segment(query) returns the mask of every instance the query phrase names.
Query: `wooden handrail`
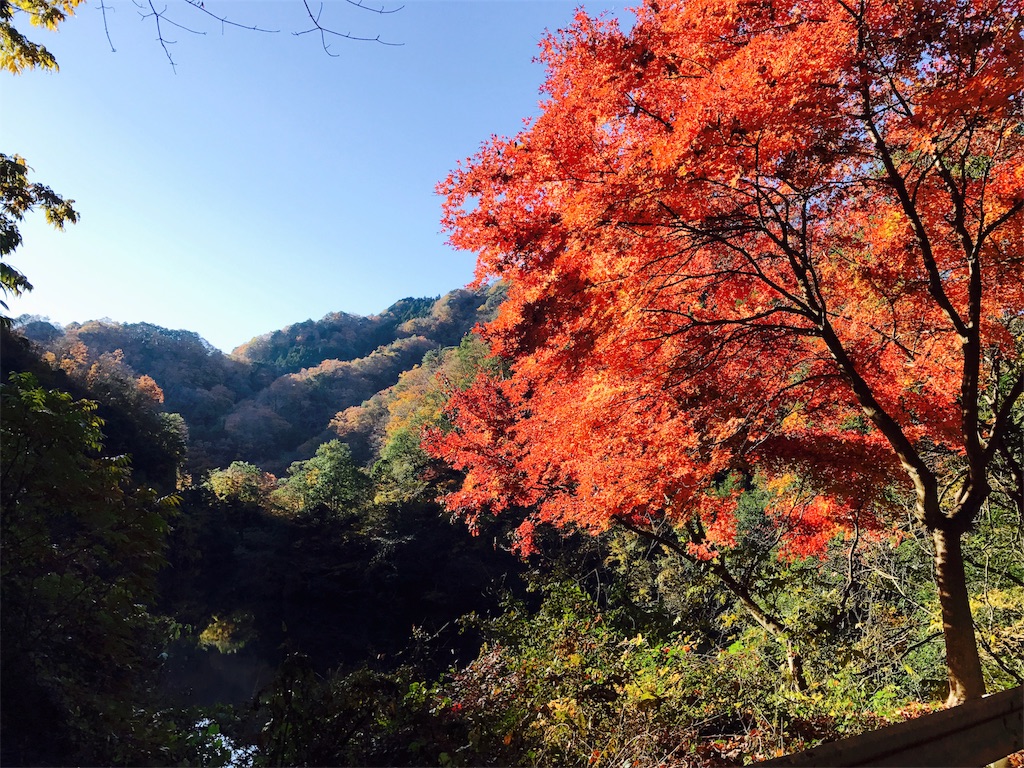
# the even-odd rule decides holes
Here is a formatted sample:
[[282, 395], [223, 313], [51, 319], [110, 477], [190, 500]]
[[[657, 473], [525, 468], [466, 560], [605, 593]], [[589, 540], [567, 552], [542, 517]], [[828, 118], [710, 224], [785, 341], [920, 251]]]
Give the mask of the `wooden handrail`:
[[1001, 692], [948, 709], [797, 753], [762, 762], [756, 765], [829, 768], [852, 768], [856, 766], [913, 766], [917, 768], [979, 768], [1024, 748], [1024, 685]]

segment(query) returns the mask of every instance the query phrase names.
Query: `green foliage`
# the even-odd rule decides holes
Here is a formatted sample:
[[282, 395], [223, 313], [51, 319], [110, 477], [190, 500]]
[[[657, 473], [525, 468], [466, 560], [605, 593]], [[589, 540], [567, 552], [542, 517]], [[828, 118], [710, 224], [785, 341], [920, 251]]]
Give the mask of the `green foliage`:
[[[223, 436], [239, 448], [235, 453], [278, 473], [284, 470], [283, 456], [306, 455], [330, 436], [341, 435], [346, 442], [351, 442], [360, 462], [367, 461], [367, 433], [378, 429], [372, 421], [354, 416], [349, 422], [359, 422], [360, 434], [354, 437], [343, 433], [346, 411], [371, 412], [359, 406], [396, 383], [403, 372], [408, 371], [434, 350], [456, 343], [480, 320], [492, 291], [455, 291], [431, 303], [425, 314], [426, 300], [403, 300], [382, 314], [368, 318], [331, 314], [319, 321], [307, 321], [253, 341], [233, 352], [235, 358], [277, 377], [232, 407], [223, 420]], [[326, 431], [329, 423], [337, 430], [333, 435]]]
[[414, 501], [437, 493], [430, 485], [443, 470], [439, 462], [431, 460], [421, 446], [424, 429], [445, 425], [444, 406], [451, 390], [467, 388], [481, 371], [496, 371], [501, 362], [492, 357], [486, 344], [476, 334], [467, 334], [456, 347], [432, 351], [425, 355], [421, 365], [403, 373], [395, 385], [382, 394], [382, 402], [386, 409], [383, 439], [373, 471], [378, 503], [398, 503]]
[[445, 756], [461, 744], [458, 723], [446, 716], [445, 701], [437, 699], [436, 686], [418, 680], [414, 669], [402, 668], [390, 673], [375, 672], [364, 667], [346, 674], [318, 675], [306, 657], [294, 653], [283, 663], [273, 684], [260, 695], [257, 716], [263, 724], [256, 764], [262, 766], [327, 766], [350, 765], [417, 766], [446, 764]]
[[726, 647], [718, 647], [680, 631], [663, 639], [627, 631], [617, 608], [599, 606], [576, 582], [547, 584], [539, 611], [532, 615], [523, 604], [511, 603], [502, 617], [486, 622], [490, 643], [473, 663], [455, 672], [440, 689], [469, 730], [466, 762], [485, 756], [508, 765], [731, 765], [744, 758], [761, 759], [774, 756], [780, 743], [789, 751], [879, 725], [884, 719], [873, 714], [837, 680], [803, 695], [781, 692], [774, 659], [761, 632], [745, 631]]
[[760, 626], [734, 591], [724, 588], [713, 569], [724, 568], [748, 596], [784, 627], [790, 644], [800, 653], [804, 673], [812, 691], [842, 678], [845, 694], [872, 710], [870, 699], [874, 692], [889, 691], [901, 701], [912, 699], [931, 700], [942, 694], [941, 632], [936, 634], [937, 598], [928, 567], [927, 537], [909, 535], [913, 529], [896, 531], [892, 537], [849, 536], [832, 540], [822, 557], [802, 558], [781, 555], [778, 532], [765, 517], [765, 492], [755, 479], [739, 498], [737, 546], [720, 554], [715, 564], [685, 560], [655, 543], [621, 533], [610, 535], [607, 564], [616, 577], [610, 590], [623, 604], [634, 604], [653, 615], [671, 616], [675, 626], [685, 626], [689, 636], [723, 649], [756, 637], [777, 685], [781, 683], [786, 665], [785, 648]]
[[2, 674], [4, 763], [136, 763], [147, 756], [161, 737], [160, 725], [140, 707], [149, 698], [168, 624], [150, 612], [174, 498], [158, 499], [151, 490], [133, 488], [127, 457], [101, 458], [101, 425], [92, 403], [74, 400], [66, 393], [41, 388], [31, 374], [19, 374], [3, 385], [0, 439], [2, 446], [2, 513], [0, 569], [3, 611], [0, 615]]
[[423, 496], [429, 489], [429, 484], [425, 481], [423, 474], [429, 460], [420, 447], [420, 439], [419, 430], [410, 426], [394, 432], [387, 440], [373, 469], [373, 478], [378, 490], [376, 501], [383, 504], [415, 500]]
[[231, 360], [196, 334], [188, 331], [170, 330], [146, 323], [123, 324], [106, 321], [92, 321], [82, 324], [72, 324], [63, 329], [37, 323], [19, 324], [18, 331], [40, 345], [54, 366], [84, 381], [93, 366], [116, 355], [120, 367], [134, 377], [149, 376], [164, 395], [163, 410], [181, 414], [189, 431], [188, 469], [196, 477], [215, 466], [227, 464], [232, 459], [218, 460], [218, 454], [231, 455], [235, 450], [224, 440], [224, 417], [240, 401], [271, 380], [238, 361]]
[[332, 313], [317, 321], [308, 320], [254, 339], [236, 349], [232, 355], [249, 363], [270, 366], [278, 376], [314, 367], [327, 360], [342, 362], [352, 361], [369, 356], [377, 349], [404, 338], [419, 336], [430, 339], [432, 346], [449, 346], [457, 343], [478, 321], [492, 290], [473, 291], [457, 290], [443, 297], [402, 299], [378, 315], [363, 317], [342, 313]]
[[[778, 570], [764, 569], [763, 596], [790, 621], [808, 649], [807, 662], [814, 681], [805, 693], [792, 693], [780, 685], [780, 647], [707, 580], [689, 584], [694, 594], [675, 594], [685, 580], [671, 575], [681, 565], [635, 538], [616, 535], [607, 543], [608, 569], [601, 572], [597, 599], [573, 577], [538, 577], [540, 604], [509, 599], [494, 619], [471, 613], [461, 624], [466, 633], [483, 632], [487, 642], [476, 659], [435, 680], [422, 667], [320, 674], [308, 660], [291, 659], [260, 699], [260, 764], [465, 765], [602, 765], [643, 764], [717, 766], [770, 757], [904, 719], [925, 709], [912, 703], [942, 678], [941, 644], [921, 632], [919, 612], [935, 601], [920, 565], [917, 540], [887, 541], [857, 549], [856, 594], [845, 599], [849, 613], [836, 612], [843, 603], [842, 569], [849, 561], [849, 542], [837, 542], [835, 559], [805, 563], [775, 560]], [[590, 557], [566, 547], [556, 569], [569, 574], [592, 567]], [[399, 564], [399, 547], [389, 555], [389, 563]], [[671, 621], [667, 605], [682, 611]]]
[[253, 504], [263, 507], [269, 506], [270, 495], [276, 486], [277, 482], [274, 476], [247, 462], [235, 461], [227, 469], [219, 469], [211, 472], [205, 484], [220, 501], [236, 500], [245, 504]]
[[246, 743], [249, 739], [238, 711], [227, 705], [204, 707], [170, 708], [162, 710], [159, 715], [169, 726], [168, 736], [153, 764], [185, 766], [248, 768], [252, 765], [255, 755], [255, 747]]
[[[174, 691], [194, 691], [187, 700], [194, 703], [220, 701], [241, 705], [253, 692], [256, 669], [277, 666], [285, 648], [306, 653], [320, 675], [338, 664], [350, 669], [368, 660], [386, 668], [409, 661], [402, 653], [414, 625], [428, 633], [443, 632], [448, 642], [444, 653], [424, 663], [435, 675], [456, 660], [473, 658], [479, 645], [474, 635], [455, 636], [454, 623], [464, 612], [488, 610], [496, 604], [490, 585], [499, 580], [511, 583], [519, 566], [507, 552], [495, 550], [491, 539], [473, 538], [463, 526], [452, 526], [435, 505], [425, 502], [381, 506], [371, 505], [368, 482], [364, 499], [334, 515], [324, 505], [286, 515], [272, 503], [262, 506], [228, 492], [216, 495], [209, 488], [193, 488], [183, 493], [182, 512], [172, 531], [169, 568], [162, 583], [162, 609], [174, 614], [179, 622], [195, 627], [170, 649]], [[343, 444], [322, 449], [320, 459], [335, 452], [344, 458]], [[240, 474], [251, 477], [261, 474], [251, 465]], [[357, 482], [368, 480], [357, 467]], [[305, 484], [305, 472], [295, 485]], [[342, 470], [354, 467], [344, 460]]]
[[238, 652], [252, 639], [255, 633], [253, 628], [254, 616], [246, 611], [235, 611], [230, 616], [222, 617], [214, 615], [209, 623], [199, 636], [199, 647], [214, 647], [221, 653], [229, 654]]
[[333, 440], [321, 445], [311, 459], [292, 463], [288, 471], [288, 477], [282, 480], [279, 489], [272, 494], [274, 502], [294, 514], [314, 515], [327, 514], [334, 516], [355, 512], [367, 499], [370, 487], [369, 480], [363, 471], [353, 463], [350, 448], [337, 440]]
[[[616, 528], [595, 539], [539, 532], [539, 591], [496, 612], [495, 583], [515, 590], [524, 567], [503, 550], [505, 521], [482, 520], [479, 537], [449, 523], [431, 498], [453, 476], [428, 460], [418, 444], [424, 426], [447, 427], [440, 413], [448, 395], [469, 385], [482, 369], [503, 373], [477, 336], [465, 336], [458, 347], [428, 350], [434, 336], [409, 336], [355, 361], [332, 361], [276, 379], [270, 363], [229, 360], [193, 335], [149, 326], [94, 323], [43, 333], [54, 351], [44, 387], [21, 384], [38, 424], [21, 431], [73, 454], [85, 469], [102, 466], [122, 479], [91, 498], [80, 481], [50, 469], [28, 475], [57, 479], [31, 499], [58, 498], [54, 511], [28, 515], [47, 530], [11, 518], [31, 543], [70, 536], [70, 549], [10, 550], [4, 496], [4, 559], [32, 576], [4, 577], [4, 701], [20, 693], [54, 727], [33, 743], [7, 734], [38, 734], [16, 708], [4, 707], [4, 757], [20, 763], [30, 749], [50, 748], [39, 760], [218, 765], [231, 760], [261, 764], [471, 765], [610, 764], [724, 765], [838, 737], [909, 715], [908, 702], [941, 696], [944, 663], [928, 542], [905, 524], [879, 535], [836, 538], [821, 558], [779, 557], [777, 521], [767, 519], [770, 493], [757, 478], [723, 477], [720, 493], [738, 495], [736, 545], [711, 562], [689, 561], [663, 544]], [[84, 541], [90, 569], [65, 571], [54, 583], [98, 595], [92, 579], [118, 584], [116, 573], [137, 571], [119, 530], [75, 524], [76, 509], [137, 509], [153, 496], [130, 489], [126, 466], [97, 459], [101, 413], [107, 449], [137, 453], [149, 476], [166, 478], [169, 464], [144, 449], [180, 458], [184, 444], [202, 456], [275, 454], [301, 438], [304, 452], [281, 483], [253, 462], [235, 461], [184, 493], [160, 587], [160, 609], [180, 622], [178, 639], [165, 647], [166, 629], [153, 617], [151, 573], [127, 617], [96, 621], [92, 612], [116, 613], [114, 604], [77, 605], [40, 572]], [[1024, 576], [1019, 509], [1013, 502], [1021, 449], [1019, 428], [999, 450], [1002, 475], [965, 553], [988, 683], [994, 690], [1024, 678]], [[800, 695], [784, 690], [785, 653], [713, 574], [719, 565], [784, 625], [802, 656], [810, 687]], [[397, 334], [457, 327], [479, 295], [402, 302], [389, 309]], [[33, 626], [51, 621], [55, 599], [69, 603], [67, 622], [107, 633], [96, 639], [84, 628], [69, 641], [36, 631], [30, 653], [6, 642], [14, 622]], [[153, 698], [150, 680], [162, 649], [169, 653], [167, 689], [191, 703], [235, 702], [239, 713], [173, 709]], [[62, 379], [106, 403], [98, 411], [46, 391]], [[4, 431], [4, 469], [38, 455]], [[269, 670], [286, 660], [255, 710], [244, 705]], [[332, 425], [344, 440], [327, 440], [322, 418], [370, 392], [369, 400], [338, 413]], [[86, 428], [44, 427], [44, 411], [65, 422], [73, 412]], [[19, 370], [21, 346], [4, 339], [4, 365]], [[99, 680], [117, 653], [133, 670]], [[114, 741], [97, 745], [115, 717], [121, 718]], [[5, 393], [4, 430], [12, 426]], [[98, 651], [79, 653], [87, 638]]]
[[136, 477], [166, 492], [177, 487], [178, 471], [184, 463], [187, 451], [188, 429], [181, 415], [163, 412], [164, 393], [149, 375], [138, 376], [125, 361], [120, 349], [91, 358], [87, 349], [79, 343], [70, 352], [70, 356], [58, 362], [53, 354], [44, 358], [99, 403], [104, 419], [104, 438], [107, 444], [132, 455]]
[[984, 510], [978, 522], [978, 529], [964, 551], [972, 597], [972, 609], [975, 619], [987, 687], [993, 692], [1024, 682], [1024, 520], [1018, 507], [998, 503], [998, 498]]
[[188, 757], [184, 760], [179, 760], [178, 765], [199, 765], [208, 768], [214, 766], [225, 766], [244, 763], [235, 758], [233, 746], [229, 740], [222, 735], [219, 724], [207, 718], [201, 718], [190, 728], [185, 728], [175, 733], [174, 738], [167, 752], [182, 750]]
[[436, 376], [442, 361], [442, 355], [433, 351], [424, 357], [423, 364], [403, 373], [396, 384], [384, 393], [383, 400], [386, 410], [383, 415], [384, 429], [383, 440], [373, 467], [373, 477], [377, 490], [376, 503], [397, 503], [421, 499], [428, 486], [423, 474], [430, 461], [426, 454], [420, 447], [422, 429], [439, 418], [444, 398]]
[[435, 296], [433, 297], [407, 297], [398, 301], [386, 310], [384, 314], [395, 317], [400, 324], [411, 320], [429, 316], [435, 304], [441, 297]]
[[[28, 180], [29, 167], [22, 157], [0, 153], [0, 294], [18, 296], [33, 289], [26, 276], [6, 261], [22, 242], [19, 225], [27, 213], [39, 208], [43, 211], [48, 222], [58, 229], [78, 221], [78, 214], [73, 207], [74, 200], [66, 200], [44, 185]], [[0, 4], [0, 51], [3, 55], [0, 65], [9, 68], [26, 66], [25, 62], [17, 63], [20, 57], [28, 56], [29, 61], [34, 56], [41, 61], [50, 56], [43, 47], [33, 47], [19, 35], [10, 23], [11, 10], [8, 1]], [[10, 318], [0, 312], [0, 324], [10, 327]], [[61, 5], [74, 6], [74, 0], [63, 3], [38, 3], [55, 7]], [[0, 307], [7, 311], [8, 305], [0, 299]]]
[[[120, 354], [120, 364], [134, 376], [149, 376], [165, 395], [164, 410], [180, 413], [190, 433], [186, 472], [196, 477], [238, 459], [282, 475], [291, 461], [311, 454], [319, 444], [339, 435], [330, 428], [346, 409], [355, 409], [388, 388], [432, 351], [457, 343], [480, 321], [491, 315], [502, 293], [498, 286], [477, 291], [458, 290], [438, 299], [404, 299], [379, 315], [367, 318], [338, 314], [292, 326], [244, 345], [227, 357], [192, 332], [164, 329], [148, 323], [121, 324], [109, 321], [92, 321], [59, 329], [49, 324], [26, 322], [20, 330], [51, 355], [54, 366], [85, 377], [96, 362]], [[359, 464], [373, 460], [363, 433], [342, 439], [351, 443]], [[369, 433], [378, 429], [373, 423], [363, 423]]]

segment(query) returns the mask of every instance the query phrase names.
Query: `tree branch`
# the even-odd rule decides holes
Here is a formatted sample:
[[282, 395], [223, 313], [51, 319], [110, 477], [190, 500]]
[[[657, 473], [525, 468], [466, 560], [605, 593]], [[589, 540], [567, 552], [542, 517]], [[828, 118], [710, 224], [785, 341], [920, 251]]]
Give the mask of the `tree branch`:
[[248, 25], [228, 20], [225, 16], [220, 16], [208, 10], [202, 0], [184, 0], [190, 5], [201, 12], [217, 20], [223, 26], [231, 26], [246, 30], [267, 33], [276, 33], [280, 30], [271, 30], [262, 28], [256, 25]]
[[[374, 42], [388, 46], [402, 46], [403, 43], [388, 42], [381, 39], [379, 35], [375, 37], [363, 37], [347, 33], [341, 33], [325, 27], [320, 22], [323, 6], [322, 2], [316, 14], [312, 12], [308, 0], [303, 0], [307, 13], [314, 26], [309, 29], [292, 33], [295, 37], [315, 32], [320, 34], [323, 50], [330, 56], [337, 58], [338, 54], [331, 53], [327, 40], [327, 35], [332, 35], [354, 41], [365, 42]], [[368, 10], [380, 13], [389, 13], [394, 11], [376, 10], [367, 7], [353, 0], [348, 0], [349, 4]]]

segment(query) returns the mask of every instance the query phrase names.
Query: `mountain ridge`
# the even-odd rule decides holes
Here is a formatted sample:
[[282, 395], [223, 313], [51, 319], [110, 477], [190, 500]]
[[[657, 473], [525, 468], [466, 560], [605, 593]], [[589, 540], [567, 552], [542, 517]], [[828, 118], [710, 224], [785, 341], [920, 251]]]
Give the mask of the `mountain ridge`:
[[475, 290], [456, 289], [439, 297], [403, 298], [377, 315], [363, 316], [335, 311], [316, 321], [304, 320], [261, 335], [225, 354], [194, 331], [164, 328], [151, 323], [120, 323], [107, 319], [60, 326], [46, 319], [24, 315], [14, 321], [15, 330], [34, 344], [50, 364], [84, 380], [97, 377], [104, 368], [119, 367], [121, 375], [151, 378], [159, 388], [164, 411], [181, 414], [189, 430], [188, 472], [196, 475], [241, 459], [280, 475], [293, 460], [304, 459], [330, 431], [330, 421], [339, 413], [394, 385], [402, 373], [416, 366], [429, 351], [456, 345], [479, 323], [492, 317], [505, 294], [502, 285], [492, 285]]

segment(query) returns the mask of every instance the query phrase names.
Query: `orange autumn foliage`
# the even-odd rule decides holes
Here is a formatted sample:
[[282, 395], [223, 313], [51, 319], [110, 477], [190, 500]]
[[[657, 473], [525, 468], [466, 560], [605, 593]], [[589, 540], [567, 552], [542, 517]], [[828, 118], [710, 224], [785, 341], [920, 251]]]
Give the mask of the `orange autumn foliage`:
[[[868, 3], [859, 16], [841, 2], [725, 2], [645, 3], [630, 34], [579, 13], [573, 27], [545, 40], [541, 57], [549, 68], [542, 115], [518, 137], [493, 140], [442, 185], [452, 244], [479, 252], [478, 280], [507, 279], [510, 297], [486, 332], [495, 352], [516, 362], [512, 381], [483, 381], [451, 402], [460, 432], [431, 439], [432, 450], [469, 470], [464, 487], [448, 499], [453, 508], [533, 506], [542, 521], [601, 529], [617, 516], [666, 515], [673, 519], [728, 514], [729, 501], [708, 496], [714, 478], [738, 464], [774, 473], [794, 465], [811, 470], [837, 521], [865, 510], [906, 458], [893, 451], [892, 441], [965, 455], [992, 425], [965, 436], [959, 399], [979, 399], [996, 365], [1018, 363], [1008, 324], [1024, 306], [1021, 242], [1022, 171], [1020, 2]], [[971, 385], [961, 335], [977, 316], [977, 348], [986, 351]], [[868, 407], [850, 377], [859, 377], [890, 431], [854, 427]]]
[[865, 528], [883, 521], [882, 495], [896, 485], [911, 498], [917, 519], [928, 531], [960, 539], [988, 496], [994, 455], [1008, 452], [1003, 441], [1023, 387], [1019, 326], [1024, 302], [1024, 80], [1021, 0], [646, 0], [630, 30], [580, 12], [571, 27], [545, 38], [540, 58], [548, 66], [541, 114], [514, 138], [494, 138], [440, 185], [452, 245], [478, 253], [477, 280], [505, 279], [509, 297], [483, 335], [513, 369], [506, 380], [484, 376], [448, 403], [454, 431], [430, 433], [425, 446], [466, 473], [446, 503], [469, 516], [512, 509], [524, 511], [523, 550], [537, 522], [600, 531], [618, 519], [637, 525], [660, 519], [706, 531], [694, 555], [711, 558], [734, 541], [733, 498], [714, 491], [728, 471], [804, 478], [800, 496], [777, 484], [790, 554], [811, 555], [855, 519]]
[[135, 381], [136, 388], [141, 396], [146, 399], [157, 405], [163, 404], [165, 399], [163, 391], [152, 377], [143, 374]]

